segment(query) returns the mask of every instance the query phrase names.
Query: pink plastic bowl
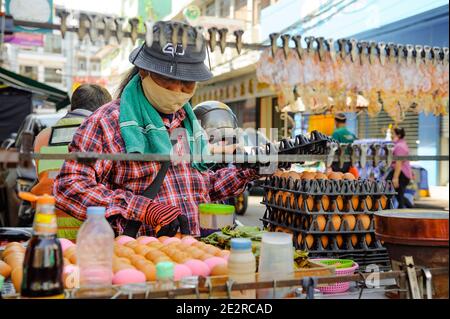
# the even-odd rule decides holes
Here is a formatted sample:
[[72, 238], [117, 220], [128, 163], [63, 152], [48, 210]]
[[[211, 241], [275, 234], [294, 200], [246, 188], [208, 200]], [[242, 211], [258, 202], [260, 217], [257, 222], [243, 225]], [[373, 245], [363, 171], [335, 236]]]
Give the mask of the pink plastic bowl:
[[[329, 285], [319, 286], [316, 288], [320, 291], [325, 294], [333, 294], [342, 293], [348, 291], [350, 287], [350, 282], [344, 282], [340, 283], [337, 283]], [[353, 275], [355, 272], [359, 267], [359, 265], [355, 262], [353, 262], [353, 266], [349, 268], [337, 268], [335, 272], [336, 276], [342, 276]], [[325, 258], [326, 259], [314, 259], [311, 261], [329, 260]]]

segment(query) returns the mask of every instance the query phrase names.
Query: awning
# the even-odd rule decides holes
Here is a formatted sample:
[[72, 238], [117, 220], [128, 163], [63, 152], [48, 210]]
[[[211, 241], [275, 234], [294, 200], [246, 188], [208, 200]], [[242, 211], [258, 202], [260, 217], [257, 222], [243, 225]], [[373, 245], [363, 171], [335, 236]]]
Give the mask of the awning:
[[31, 92], [35, 94], [43, 96], [46, 100], [55, 104], [57, 110], [61, 109], [70, 104], [70, 99], [67, 93], [63, 91], [53, 87], [45, 84], [26, 77], [16, 73], [12, 72], [0, 67], [0, 83], [14, 87], [20, 89], [26, 90]]

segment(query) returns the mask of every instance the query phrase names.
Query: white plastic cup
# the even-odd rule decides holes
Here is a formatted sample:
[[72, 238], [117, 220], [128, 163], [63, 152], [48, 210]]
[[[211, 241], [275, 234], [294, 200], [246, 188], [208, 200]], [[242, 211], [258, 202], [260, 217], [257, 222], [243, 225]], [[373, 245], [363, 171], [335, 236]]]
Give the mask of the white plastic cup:
[[[262, 234], [258, 272], [260, 281], [286, 280], [294, 278], [294, 249], [291, 234], [276, 232], [270, 232]], [[258, 298], [281, 298], [289, 292], [291, 288], [277, 288], [274, 294], [274, 289], [262, 289], [258, 290]]]

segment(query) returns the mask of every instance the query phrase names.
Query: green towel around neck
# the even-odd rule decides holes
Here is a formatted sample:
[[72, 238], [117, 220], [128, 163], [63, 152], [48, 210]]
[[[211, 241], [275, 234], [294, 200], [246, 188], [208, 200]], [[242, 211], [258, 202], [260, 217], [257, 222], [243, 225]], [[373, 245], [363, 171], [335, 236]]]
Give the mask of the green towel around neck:
[[[166, 128], [160, 115], [144, 95], [141, 82], [140, 76], [136, 75], [126, 86], [122, 94], [120, 102], [120, 111], [119, 120], [121, 135], [125, 143], [127, 153], [170, 155], [172, 146], [167, 128]], [[208, 145], [202, 129], [192, 109], [191, 105], [188, 103], [183, 106], [186, 113], [186, 117], [183, 121], [184, 127], [188, 136], [191, 153], [193, 155], [209, 155]], [[193, 162], [192, 167], [200, 171], [206, 170], [209, 166], [204, 162]]]

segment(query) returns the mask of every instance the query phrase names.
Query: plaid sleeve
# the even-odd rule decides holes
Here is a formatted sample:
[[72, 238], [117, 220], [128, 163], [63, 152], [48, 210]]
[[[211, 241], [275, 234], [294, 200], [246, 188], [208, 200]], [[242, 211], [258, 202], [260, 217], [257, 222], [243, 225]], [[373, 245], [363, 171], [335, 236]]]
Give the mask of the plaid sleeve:
[[240, 170], [234, 167], [230, 168], [224, 168], [214, 172], [209, 172], [210, 181], [210, 185], [211, 189], [209, 193], [210, 195], [211, 201], [216, 201], [225, 199], [231, 197], [235, 196], [241, 193], [245, 190], [245, 186], [251, 181], [258, 178], [256, 171], [257, 170], [251, 169]]
[[[80, 220], [86, 219], [86, 209], [90, 206], [101, 206], [106, 208], [106, 217], [117, 215], [121, 215], [127, 219], [144, 221], [145, 215], [153, 201], [144, 197], [136, 195], [129, 191], [122, 189], [110, 189], [105, 181], [109, 180], [109, 175], [114, 171], [113, 162], [103, 160], [92, 163], [73, 161], [66, 161], [63, 165], [54, 183], [54, 192], [57, 207], [67, 213]], [[104, 153], [107, 142], [107, 137], [111, 135], [108, 125], [102, 125], [100, 119], [95, 116], [91, 116], [78, 129], [69, 148], [69, 152], [93, 152]]]

